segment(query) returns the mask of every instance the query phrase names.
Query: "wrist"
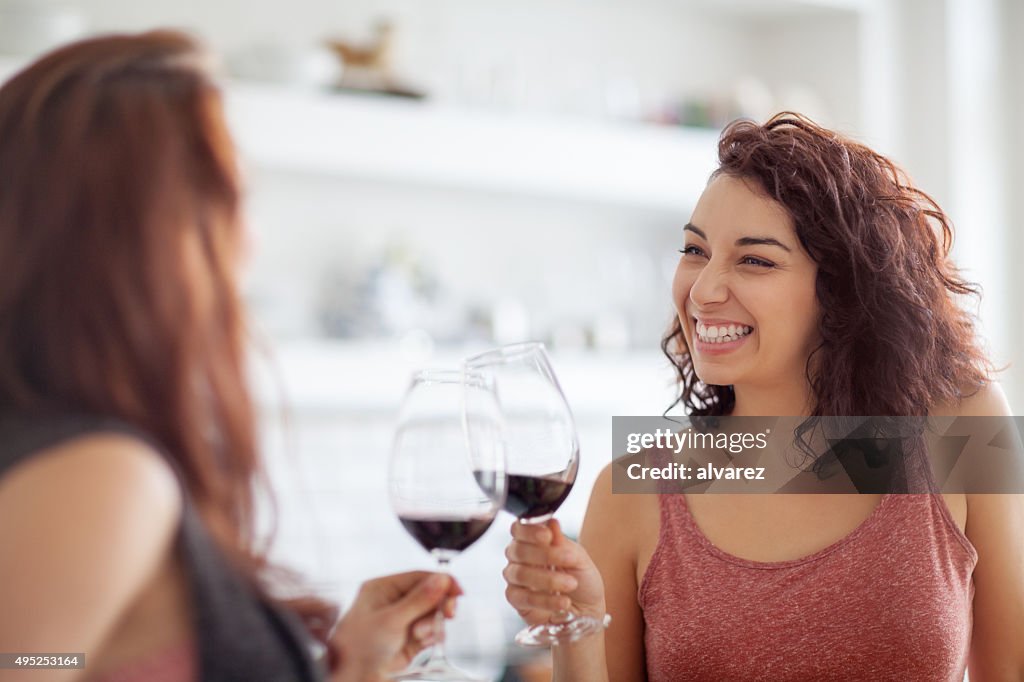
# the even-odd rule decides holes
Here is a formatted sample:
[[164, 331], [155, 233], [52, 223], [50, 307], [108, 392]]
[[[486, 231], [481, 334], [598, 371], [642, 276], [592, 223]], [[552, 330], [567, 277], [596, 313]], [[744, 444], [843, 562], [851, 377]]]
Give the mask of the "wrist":
[[385, 677], [376, 670], [371, 670], [355, 661], [343, 657], [331, 678], [331, 682], [384, 682]]
[[361, 659], [358, 651], [353, 651], [343, 637], [338, 637], [336, 632], [334, 642], [335, 646], [333, 650], [335, 655], [332, 664], [331, 682], [382, 682], [386, 679], [381, 673], [366, 661]]
[[589, 617], [602, 622], [607, 613], [605, 601], [602, 601], [593, 605], [577, 606], [575, 610], [575, 615], [582, 617]]

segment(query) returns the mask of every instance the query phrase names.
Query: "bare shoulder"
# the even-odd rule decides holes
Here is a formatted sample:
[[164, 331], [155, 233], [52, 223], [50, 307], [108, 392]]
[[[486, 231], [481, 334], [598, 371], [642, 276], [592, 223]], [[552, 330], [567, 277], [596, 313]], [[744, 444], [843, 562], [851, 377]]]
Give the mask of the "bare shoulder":
[[1024, 669], [1024, 495], [1016, 494], [968, 495], [969, 512], [966, 533], [980, 557], [972, 575], [975, 589], [969, 672], [971, 679], [1022, 679], [1009, 673], [1014, 669], [1019, 675]]
[[602, 470], [595, 482], [581, 536], [585, 546], [589, 544], [618, 548], [620, 552], [625, 549], [634, 562], [647, 530], [653, 525], [653, 532], [657, 533], [658, 511], [656, 495], [613, 492], [613, 481], [616, 462], [612, 462]]
[[600, 516], [610, 523], [618, 523], [626, 527], [635, 527], [636, 515], [641, 514], [651, 503], [652, 495], [639, 494], [622, 492], [616, 493], [613, 489], [613, 483], [615, 467], [619, 466], [616, 462], [612, 462], [602, 469], [595, 482], [588, 510], [588, 518], [593, 513]]
[[146, 508], [176, 517], [180, 510], [181, 498], [179, 483], [171, 467], [159, 453], [142, 440], [118, 433], [96, 433], [75, 438], [47, 449], [14, 468], [0, 480], [0, 508], [27, 499], [35, 500], [33, 506], [41, 507], [52, 501], [62, 506], [80, 499], [90, 499], [131, 512], [133, 505], [143, 502]]
[[0, 603], [5, 603], [5, 618], [0, 624], [0, 640], [16, 645], [15, 650], [90, 650], [95, 648], [144, 587], [171, 557], [173, 539], [180, 520], [182, 497], [176, 475], [161, 455], [143, 441], [124, 435], [103, 433], [74, 438], [40, 453], [10, 470], [0, 481], [0, 542], [5, 550], [0, 556]]
[[622, 508], [626, 502], [612, 493], [612, 463], [600, 472], [593, 486], [580, 536], [580, 541], [588, 551], [592, 553], [609, 539], [620, 528], [620, 522], [626, 510]]
[[[1009, 670], [1024, 671], [1024, 582], [1022, 572], [1024, 557], [1024, 494], [967, 494], [963, 496], [966, 509], [965, 533], [976, 550], [979, 558], [972, 576], [975, 589], [969, 670], [971, 679], [1009, 679]], [[991, 381], [974, 394], [965, 398], [957, 405], [944, 405], [930, 411], [932, 416], [963, 417], [1010, 417], [1012, 412], [1001, 386]]]
[[967, 416], [1007, 416], [1012, 414], [1007, 398], [1001, 386], [996, 382], [989, 382], [975, 393], [966, 397], [957, 404], [946, 404], [934, 406], [929, 412], [932, 416], [954, 417]]
[[[595, 484], [580, 539], [581, 543], [590, 555], [601, 574], [604, 585], [607, 612], [612, 616], [612, 624], [605, 637], [607, 680], [631, 680], [644, 679], [643, 633], [644, 629], [643, 616], [638, 599], [639, 568], [647, 537], [657, 534], [658, 505], [654, 495], [619, 493], [613, 491], [613, 474], [617, 466], [622, 466], [622, 462], [613, 462], [602, 471]], [[653, 522], [649, 511], [652, 505], [654, 510]]]
[[[97, 433], [71, 439], [41, 452], [10, 470], [0, 481], [0, 536], [8, 540], [34, 532], [47, 534], [38, 537], [75, 537], [81, 539], [64, 545], [70, 551], [82, 542], [93, 542], [110, 549], [120, 542], [139, 540], [138, 548], [143, 549], [171, 533], [180, 518], [182, 502], [180, 485], [171, 467], [159, 453], [140, 439], [117, 433]], [[54, 553], [61, 551], [48, 543]]]

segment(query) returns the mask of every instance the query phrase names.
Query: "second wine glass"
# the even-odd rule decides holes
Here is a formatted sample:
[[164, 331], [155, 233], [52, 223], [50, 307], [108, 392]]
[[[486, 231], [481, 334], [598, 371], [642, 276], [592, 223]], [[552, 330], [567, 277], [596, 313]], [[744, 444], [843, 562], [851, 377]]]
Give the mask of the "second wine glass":
[[[517, 517], [520, 523], [543, 523], [550, 519], [569, 494], [575, 481], [579, 465], [579, 443], [574, 419], [542, 343], [529, 342], [506, 346], [469, 358], [465, 362], [466, 371], [493, 379], [504, 419], [505, 452], [507, 488], [505, 509]], [[607, 621], [560, 611], [549, 622], [524, 629], [516, 635], [516, 642], [523, 646], [547, 646], [561, 642], [577, 640], [587, 635], [602, 631]]]

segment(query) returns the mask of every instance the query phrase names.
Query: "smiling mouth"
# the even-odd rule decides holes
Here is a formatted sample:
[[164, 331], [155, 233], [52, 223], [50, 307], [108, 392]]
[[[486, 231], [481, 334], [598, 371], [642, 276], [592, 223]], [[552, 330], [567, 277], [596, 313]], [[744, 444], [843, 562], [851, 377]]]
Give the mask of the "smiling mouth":
[[716, 344], [728, 343], [742, 339], [752, 333], [753, 327], [749, 325], [736, 324], [720, 325], [707, 325], [699, 321], [693, 317], [694, 329], [698, 340], [705, 343]]

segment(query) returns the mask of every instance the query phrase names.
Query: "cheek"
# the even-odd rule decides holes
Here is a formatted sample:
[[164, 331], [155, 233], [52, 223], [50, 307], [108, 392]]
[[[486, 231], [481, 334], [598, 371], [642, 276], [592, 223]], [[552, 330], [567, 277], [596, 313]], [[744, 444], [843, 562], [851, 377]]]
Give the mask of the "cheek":
[[693, 278], [680, 263], [676, 270], [673, 280], [672, 287], [672, 295], [675, 307], [680, 317], [686, 317], [685, 307], [693, 282]]
[[803, 295], [794, 304], [794, 314], [799, 318], [799, 324], [793, 325], [798, 328], [803, 341], [805, 350], [809, 351], [818, 345], [820, 340], [819, 323], [821, 311], [815, 291], [815, 279], [811, 276], [802, 289]]
[[802, 358], [816, 346], [820, 337], [818, 330], [819, 307], [815, 297], [792, 296], [774, 298], [770, 300], [763, 300], [758, 309], [762, 311], [761, 326], [764, 332], [759, 340], [775, 352], [791, 356]]

